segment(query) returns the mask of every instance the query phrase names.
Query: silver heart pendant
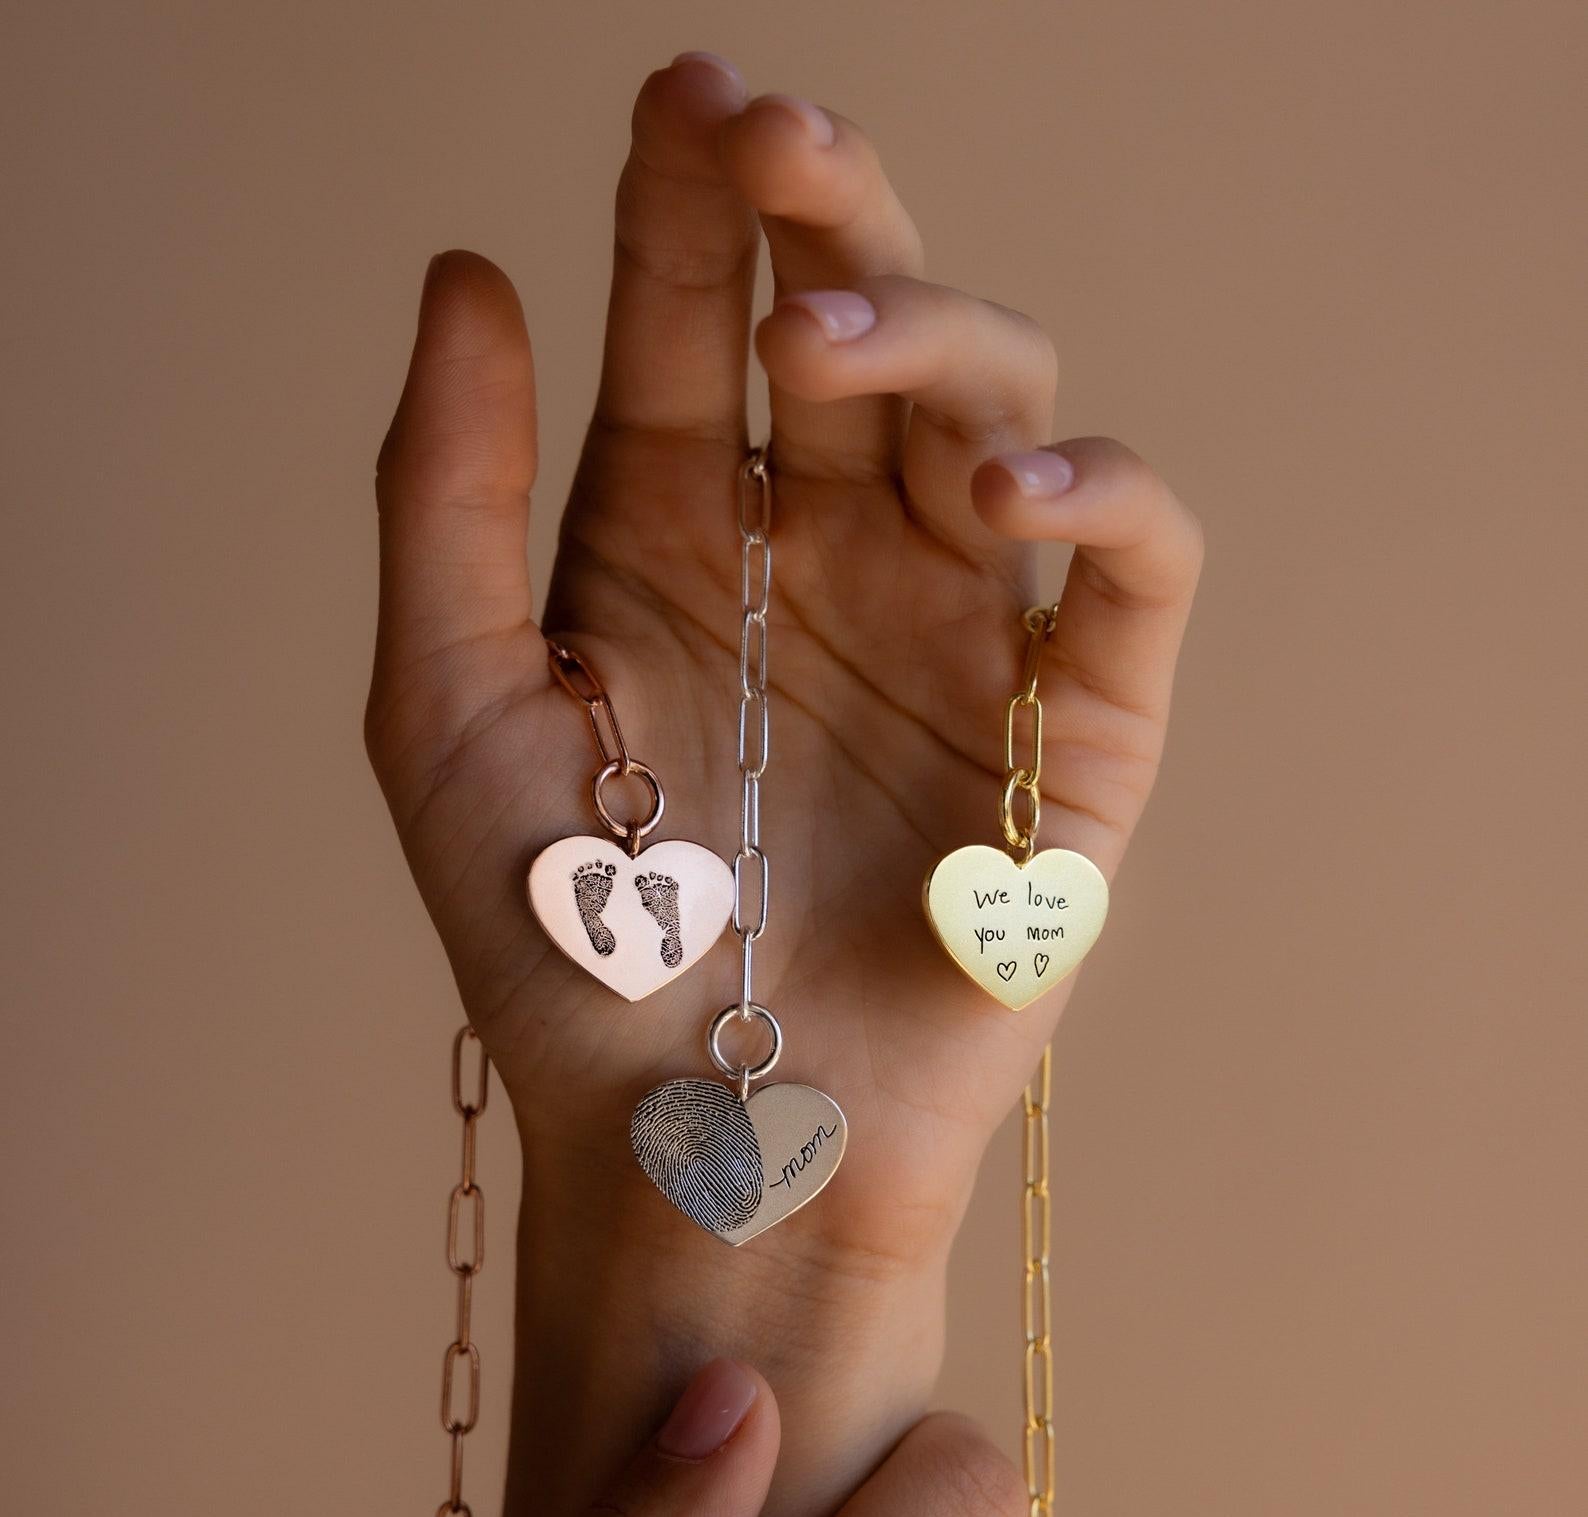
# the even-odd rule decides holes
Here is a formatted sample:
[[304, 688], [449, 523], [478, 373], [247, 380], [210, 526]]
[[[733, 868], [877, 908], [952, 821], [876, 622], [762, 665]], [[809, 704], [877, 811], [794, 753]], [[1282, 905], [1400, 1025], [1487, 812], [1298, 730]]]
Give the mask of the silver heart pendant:
[[847, 1139], [847, 1121], [833, 1099], [809, 1086], [789, 1083], [764, 1086], [742, 1103], [733, 1090], [715, 1080], [688, 1078], [666, 1082], [650, 1091], [638, 1104], [631, 1120], [631, 1142], [640, 1167], [668, 1200], [701, 1228], [738, 1247], [803, 1207], [827, 1185], [841, 1162]]
[[607, 838], [578, 835], [551, 844], [533, 860], [527, 879], [528, 902], [546, 935], [570, 959], [630, 1002], [642, 999], [687, 970], [717, 941], [732, 915], [733, 871], [715, 853], [691, 841], [669, 840], [646, 847], [633, 857]]

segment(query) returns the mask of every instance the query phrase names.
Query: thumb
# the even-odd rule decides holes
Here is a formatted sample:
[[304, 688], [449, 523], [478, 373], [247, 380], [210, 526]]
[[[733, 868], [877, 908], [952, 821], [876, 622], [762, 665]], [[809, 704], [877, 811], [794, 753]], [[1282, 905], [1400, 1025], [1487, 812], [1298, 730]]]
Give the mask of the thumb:
[[406, 663], [439, 649], [525, 625], [530, 615], [526, 538], [530, 492], [537, 464], [533, 362], [523, 314], [512, 284], [501, 270], [480, 255], [455, 250], [435, 257], [426, 275], [407, 381], [376, 465], [381, 535], [380, 644]]
[[771, 1387], [755, 1370], [734, 1360], [718, 1358], [699, 1370], [660, 1429], [624, 1470], [605, 1496], [589, 1508], [588, 1517], [758, 1517], [769, 1487], [779, 1447], [781, 1425]]

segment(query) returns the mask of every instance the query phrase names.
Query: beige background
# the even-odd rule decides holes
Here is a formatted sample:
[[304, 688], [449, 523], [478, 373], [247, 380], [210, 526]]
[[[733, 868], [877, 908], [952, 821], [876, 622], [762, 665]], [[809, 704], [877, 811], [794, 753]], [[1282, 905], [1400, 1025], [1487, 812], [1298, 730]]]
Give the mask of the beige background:
[[[520, 282], [538, 350], [547, 459], [535, 532], [543, 557], [593, 394], [614, 182], [639, 79], [682, 47], [718, 47], [760, 88], [807, 92], [870, 127], [925, 231], [935, 275], [1033, 312], [1055, 333], [1067, 364], [1062, 429], [1120, 434], [1150, 456], [1206, 518], [1212, 550], [1165, 781], [1117, 893], [1117, 912], [1061, 1034], [1057, 1169], [1061, 1461], [1067, 1514], [1563, 1516], [1588, 1509], [1588, 1021], [1585, 1014], [1583, 752], [1585, 9], [1575, 0], [992, 4], [55, 4], [13, 8], [3, 57], [4, 857], [4, 1482], [7, 1510], [34, 1513], [432, 1511], [445, 1475], [433, 1400], [451, 1309], [439, 1235], [456, 1152], [443, 1075], [454, 995], [363, 762], [358, 728], [373, 610], [372, 456], [398, 385], [425, 258], [452, 243], [487, 250]], [[1013, 1449], [1017, 1375], [1013, 1129], [995, 1146], [957, 1263], [954, 1338], [941, 1397], [988, 1418]], [[471, 1460], [476, 1512], [491, 1512], [504, 1432], [512, 1156], [505, 1108], [487, 1125], [493, 1244], [483, 1288], [488, 1401]]]

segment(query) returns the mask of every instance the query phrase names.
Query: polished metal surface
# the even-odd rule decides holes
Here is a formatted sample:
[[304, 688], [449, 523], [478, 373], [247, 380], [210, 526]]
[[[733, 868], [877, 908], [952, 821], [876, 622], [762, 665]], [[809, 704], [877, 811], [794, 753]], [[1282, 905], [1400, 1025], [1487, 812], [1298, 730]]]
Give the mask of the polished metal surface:
[[923, 895], [927, 917], [940, 942], [959, 967], [982, 988], [1012, 1010], [1018, 1010], [1061, 981], [1077, 967], [1099, 936], [1108, 910], [1108, 885], [1099, 868], [1082, 854], [1062, 849], [1043, 850], [1021, 865], [1003, 851], [986, 845], [967, 845], [939, 861], [926, 879]]
[[716, 941], [726, 927], [733, 908], [734, 883], [730, 867], [710, 849], [686, 840], [668, 840], [650, 845], [635, 856], [606, 837], [587, 835], [560, 839], [538, 854], [530, 868], [527, 887], [531, 909], [548, 937], [569, 958], [629, 1001], [639, 1001], [689, 969]]

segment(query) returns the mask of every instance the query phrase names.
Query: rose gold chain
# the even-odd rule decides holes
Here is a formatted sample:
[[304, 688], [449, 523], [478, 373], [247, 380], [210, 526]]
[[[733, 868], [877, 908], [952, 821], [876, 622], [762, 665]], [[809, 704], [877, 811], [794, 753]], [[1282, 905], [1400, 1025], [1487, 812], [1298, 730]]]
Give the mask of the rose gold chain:
[[585, 706], [602, 764], [616, 763], [624, 777], [633, 771], [634, 763], [627, 749], [609, 693], [592, 665], [575, 651], [547, 637], [548, 664], [552, 673], [562, 688]]
[[[658, 825], [665, 808], [665, 795], [656, 772], [630, 755], [608, 691], [591, 664], [578, 653], [547, 637], [548, 666], [561, 687], [584, 705], [602, 766], [592, 779], [592, 800], [599, 819], [627, 848], [631, 857], [638, 853], [642, 839]], [[627, 819], [617, 818], [604, 800], [604, 787], [611, 779], [632, 777], [637, 778], [650, 794], [646, 815]]]
[[[485, 1216], [483, 1191], [475, 1180], [478, 1119], [486, 1107], [489, 1091], [490, 1062], [482, 1047], [478, 1049], [478, 1073], [472, 1098], [465, 1096], [463, 1076], [464, 1044], [479, 1045], [472, 1027], [464, 1026], [455, 1036], [452, 1047], [451, 1066], [452, 1106], [462, 1119], [461, 1178], [449, 1197], [446, 1262], [457, 1280], [456, 1332], [444, 1355], [440, 1409], [442, 1429], [450, 1438], [449, 1495], [437, 1510], [437, 1517], [472, 1517], [471, 1508], [461, 1499], [465, 1438], [477, 1424], [480, 1404], [480, 1355], [471, 1333], [473, 1283], [484, 1263]], [[460, 1372], [467, 1378], [467, 1411], [461, 1415], [455, 1406]], [[471, 1215], [467, 1229], [464, 1225], [465, 1206]]]

